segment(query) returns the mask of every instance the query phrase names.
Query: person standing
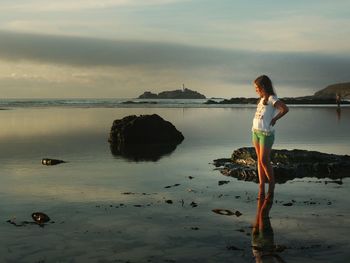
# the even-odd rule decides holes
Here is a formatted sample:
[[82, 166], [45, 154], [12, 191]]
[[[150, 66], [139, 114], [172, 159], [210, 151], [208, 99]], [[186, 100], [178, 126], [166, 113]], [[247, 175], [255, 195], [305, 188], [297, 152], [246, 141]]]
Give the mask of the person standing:
[[265, 196], [265, 184], [267, 180], [269, 184], [268, 193], [273, 195], [275, 184], [275, 180], [274, 173], [270, 158], [272, 146], [273, 145], [275, 136], [274, 127], [277, 121], [285, 115], [289, 110], [286, 104], [282, 101], [278, 99], [273, 87], [271, 79], [267, 75], [262, 75], [255, 79], [254, 83], [255, 89], [259, 97], [257, 108], [253, 121], [252, 132], [252, 138], [257, 157], [257, 162], [259, 181], [259, 192], [261, 196]]

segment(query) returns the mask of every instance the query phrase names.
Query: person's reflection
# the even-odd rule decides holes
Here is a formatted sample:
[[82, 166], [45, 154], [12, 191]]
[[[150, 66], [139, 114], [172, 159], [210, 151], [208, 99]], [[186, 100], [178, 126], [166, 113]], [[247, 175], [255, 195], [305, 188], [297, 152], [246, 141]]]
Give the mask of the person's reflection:
[[253, 254], [257, 263], [286, 263], [276, 252], [274, 241], [274, 234], [269, 217], [269, 213], [271, 209], [273, 202], [273, 192], [268, 194], [265, 199], [265, 195], [260, 191], [257, 202], [257, 212], [255, 221], [253, 226], [252, 233], [252, 244]]
[[338, 122], [341, 118], [341, 108], [339, 107], [338, 106], [336, 110]]
[[336, 99], [337, 109], [336, 108], [337, 116], [338, 120], [340, 120], [341, 116], [341, 101], [342, 103], [341, 95], [337, 93], [336, 95]]

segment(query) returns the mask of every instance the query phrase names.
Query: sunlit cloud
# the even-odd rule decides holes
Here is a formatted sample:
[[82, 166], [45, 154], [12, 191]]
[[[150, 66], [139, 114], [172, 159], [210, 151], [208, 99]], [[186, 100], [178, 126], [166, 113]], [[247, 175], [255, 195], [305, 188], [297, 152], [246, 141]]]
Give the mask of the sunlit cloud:
[[275, 82], [287, 86], [293, 86], [295, 90], [302, 88], [322, 89], [329, 84], [348, 81], [349, 56], [329, 55], [320, 53], [292, 52], [253, 52], [248, 50], [208, 48], [180, 44], [142, 41], [121, 41], [76, 37], [39, 35], [35, 34], [20, 34], [0, 32], [1, 39], [0, 46], [0, 81], [3, 87], [3, 92], [8, 93], [29, 94], [32, 87], [52, 97], [72, 96], [97, 97], [132, 97], [140, 95], [144, 90], [160, 91], [179, 87], [181, 83], [185, 82], [195, 89], [209, 96], [228, 94], [233, 94], [231, 86], [250, 86], [252, 79], [256, 76], [263, 73], [271, 75]]
[[350, 20], [346, 12], [350, 7], [348, 1], [339, 0], [336, 4], [318, 0], [316, 6], [310, 2], [274, 3], [267, 2], [262, 5], [257, 1], [247, 3], [224, 0], [214, 2], [207, 0], [152, 0], [148, 1], [134, 0], [71, 1], [65, 0], [59, 2], [38, 0], [23, 1], [15, 0], [3, 0], [0, 9], [0, 69], [0, 82], [4, 96], [17, 96], [21, 94], [26, 97], [49, 96], [107, 97], [111, 96], [132, 97], [137, 96], [145, 90], [160, 91], [177, 87], [184, 83], [208, 96], [232, 96], [232, 85], [239, 95], [255, 76], [264, 73], [271, 75], [274, 81], [288, 90], [293, 86], [293, 94], [321, 89], [330, 84], [348, 81], [349, 56]]
[[165, 5], [180, 2], [190, 1], [188, 0], [146, 0], [148, 1], [140, 0], [77, 0], [73, 1], [69, 0], [53, 1], [32, 0], [24, 2], [20, 1], [7, 1], [1, 5], [0, 10], [13, 10], [25, 12], [41, 12], [45, 11], [47, 12], [72, 11], [88, 9], [102, 9], [114, 7], [128, 7], [126, 6], [135, 7], [145, 6], [160, 5]]

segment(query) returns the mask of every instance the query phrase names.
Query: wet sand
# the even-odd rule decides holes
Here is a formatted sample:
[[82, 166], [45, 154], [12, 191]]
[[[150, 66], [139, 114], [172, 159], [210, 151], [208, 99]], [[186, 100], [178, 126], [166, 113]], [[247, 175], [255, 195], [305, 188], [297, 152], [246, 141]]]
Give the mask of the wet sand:
[[[251, 237], [252, 225], [255, 216], [256, 198], [255, 184], [249, 183], [249, 190], [233, 190], [232, 184], [237, 184], [234, 180], [223, 186], [219, 186], [215, 177], [205, 183], [206, 187], [198, 187], [199, 178], [195, 178], [190, 181], [184, 175], [182, 180], [176, 180], [180, 185], [166, 192], [159, 184], [159, 191], [145, 192], [116, 192], [112, 200], [105, 201], [101, 200], [83, 202], [70, 202], [51, 200], [17, 204], [12, 202], [2, 207], [1, 242], [1, 258], [3, 262], [78, 262], [218, 262], [223, 260], [227, 262], [251, 262], [252, 258]], [[344, 262], [349, 255], [348, 231], [349, 227], [349, 212], [339, 208], [346, 207], [346, 200], [337, 200], [333, 195], [336, 191], [340, 194], [346, 195], [348, 191], [335, 185], [312, 182], [303, 182], [277, 187], [276, 196], [271, 212], [271, 222], [274, 233], [275, 245], [284, 248], [279, 254], [286, 262]], [[41, 209], [53, 219], [43, 227], [36, 225], [27, 225], [20, 228], [4, 222], [11, 215], [15, 215], [15, 221], [28, 220], [33, 209]], [[283, 196], [282, 191], [292, 187], [301, 187], [300, 183], [306, 188], [317, 188], [312, 192], [312, 198], [289, 196]], [[241, 216], [214, 213], [212, 210], [218, 208], [241, 212]], [[315, 193], [328, 191], [329, 195]]]
[[[207, 139], [214, 138], [217, 131], [208, 129], [198, 136], [198, 130], [193, 127], [193, 121], [203, 115], [200, 110], [189, 111], [185, 117], [180, 110], [161, 111], [184, 132], [186, 140], [171, 155], [162, 157], [158, 162], [130, 162], [112, 155], [106, 142], [109, 126], [116, 115], [125, 113], [112, 110], [82, 110], [72, 109], [67, 111], [48, 109], [30, 111], [23, 117], [22, 111], [2, 111], [4, 119], [18, 120], [2, 131], [1, 147], [5, 152], [1, 153], [0, 201], [0, 262], [254, 262], [252, 247], [252, 226], [256, 216], [257, 204], [257, 184], [222, 176], [210, 163], [216, 158], [226, 155], [247, 139], [241, 134], [223, 134], [220, 140], [209, 143]], [[348, 236], [350, 223], [348, 205], [350, 179], [346, 178], [339, 184], [326, 179], [302, 178], [276, 186], [275, 197], [269, 216], [274, 235], [274, 243], [279, 249], [277, 255], [285, 262], [346, 262], [350, 255]], [[37, 211], [45, 212], [52, 219], [43, 227], [33, 224], [17, 227], [5, 221], [11, 219], [17, 222], [31, 220], [30, 214]], [[43, 166], [40, 159], [45, 157], [57, 158], [70, 162], [51, 167]], [[25, 136], [19, 130], [30, 127], [40, 112], [45, 121], [34, 123], [38, 130], [33, 129]], [[239, 211], [242, 215], [214, 213], [213, 209]], [[56, 119], [55, 126], [46, 127], [46, 122], [51, 125], [50, 118], [63, 115], [62, 121]], [[216, 123], [218, 114], [226, 114], [218, 111], [207, 117]], [[229, 140], [232, 136], [240, 139], [227, 146]], [[338, 142], [329, 142], [328, 149], [334, 151], [330, 146]]]

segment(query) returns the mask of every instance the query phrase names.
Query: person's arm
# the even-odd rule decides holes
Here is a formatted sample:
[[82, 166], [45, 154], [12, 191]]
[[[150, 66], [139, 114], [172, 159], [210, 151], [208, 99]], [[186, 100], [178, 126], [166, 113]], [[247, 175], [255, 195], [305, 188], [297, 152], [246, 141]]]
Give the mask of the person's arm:
[[289, 109], [285, 103], [280, 100], [279, 100], [275, 102], [274, 107], [278, 109], [278, 111], [279, 111], [277, 115], [272, 119], [270, 124], [273, 126], [275, 125], [277, 120], [284, 116], [289, 110]]

